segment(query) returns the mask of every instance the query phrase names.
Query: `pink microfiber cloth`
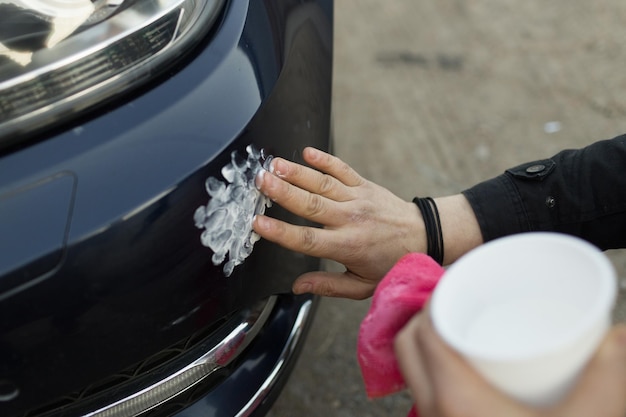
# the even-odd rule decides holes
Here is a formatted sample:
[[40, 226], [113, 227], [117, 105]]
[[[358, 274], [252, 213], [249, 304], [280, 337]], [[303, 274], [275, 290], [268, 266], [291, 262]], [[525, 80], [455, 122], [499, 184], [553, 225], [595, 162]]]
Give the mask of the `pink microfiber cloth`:
[[393, 344], [395, 336], [405, 325], [413, 315], [420, 311], [430, 296], [445, 270], [426, 254], [410, 253], [401, 258], [384, 277], [378, 285], [373, 297], [370, 309], [360, 326], [357, 347], [358, 359], [365, 384], [366, 392], [369, 398], [379, 398], [400, 391], [406, 386], [396, 361]]

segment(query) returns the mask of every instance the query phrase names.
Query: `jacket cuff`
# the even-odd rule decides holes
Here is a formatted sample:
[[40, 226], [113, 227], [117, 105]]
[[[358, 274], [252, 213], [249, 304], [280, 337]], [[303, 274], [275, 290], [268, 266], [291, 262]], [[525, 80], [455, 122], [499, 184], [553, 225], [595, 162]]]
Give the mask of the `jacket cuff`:
[[462, 193], [468, 200], [476, 216], [484, 242], [508, 235], [530, 231], [531, 226], [519, 192], [512, 180], [506, 173], [491, 179], [480, 183], [466, 190]]

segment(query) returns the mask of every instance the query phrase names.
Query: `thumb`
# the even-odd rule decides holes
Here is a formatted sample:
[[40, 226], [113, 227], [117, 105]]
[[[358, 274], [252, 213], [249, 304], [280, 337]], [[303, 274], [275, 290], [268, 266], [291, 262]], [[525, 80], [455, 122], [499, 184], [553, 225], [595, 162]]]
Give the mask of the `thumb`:
[[565, 401], [555, 410], [557, 415], [573, 416], [622, 417], [626, 414], [626, 325], [617, 325], [612, 328], [581, 375], [579, 380]]

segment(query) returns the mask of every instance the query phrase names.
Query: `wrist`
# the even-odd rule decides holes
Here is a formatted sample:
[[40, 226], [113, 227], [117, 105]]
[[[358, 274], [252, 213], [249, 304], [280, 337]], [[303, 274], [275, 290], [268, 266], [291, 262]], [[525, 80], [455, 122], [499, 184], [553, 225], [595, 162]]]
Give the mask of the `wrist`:
[[424, 220], [418, 207], [412, 202], [407, 202], [407, 211], [411, 215], [407, 230], [407, 252], [427, 253], [428, 248], [427, 246], [426, 229]]
[[483, 243], [482, 234], [477, 220], [473, 210], [467, 199], [461, 194], [435, 198], [440, 217], [443, 239], [445, 247], [444, 260], [444, 264], [450, 264], [469, 251]]

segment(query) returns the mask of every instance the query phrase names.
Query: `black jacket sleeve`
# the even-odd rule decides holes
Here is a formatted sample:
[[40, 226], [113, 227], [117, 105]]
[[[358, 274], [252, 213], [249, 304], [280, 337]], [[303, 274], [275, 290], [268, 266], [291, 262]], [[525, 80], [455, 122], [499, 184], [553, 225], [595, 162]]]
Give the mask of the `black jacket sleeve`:
[[580, 237], [603, 249], [626, 248], [626, 134], [613, 139], [600, 141], [579, 150], [565, 150], [548, 159], [530, 162], [507, 170], [504, 174], [476, 185], [463, 192], [474, 210], [485, 241], [516, 233], [535, 231], [548, 231], [565, 233]]

